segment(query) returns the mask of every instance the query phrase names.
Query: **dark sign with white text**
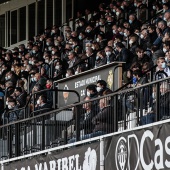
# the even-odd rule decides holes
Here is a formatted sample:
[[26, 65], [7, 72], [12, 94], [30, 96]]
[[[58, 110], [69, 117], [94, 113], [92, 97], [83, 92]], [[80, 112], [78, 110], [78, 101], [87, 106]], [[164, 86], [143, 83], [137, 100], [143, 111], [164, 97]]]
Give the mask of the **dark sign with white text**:
[[[109, 88], [114, 91], [114, 90], [118, 89], [121, 85], [122, 75], [122, 63], [111, 63], [104, 66], [99, 67], [95, 69], [84, 72], [74, 76], [57, 81], [59, 90], [60, 89], [70, 90], [74, 90], [78, 92], [82, 101], [85, 96], [86, 96], [86, 87], [90, 84], [97, 84], [95, 83], [99, 80], [105, 80], [107, 83], [108, 88]], [[58, 106], [61, 107], [70, 104], [72, 104], [78, 101], [77, 95], [73, 93], [69, 92], [62, 92], [64, 93], [59, 92], [58, 97]]]
[[[168, 170], [170, 169], [170, 130], [169, 132], [170, 127], [170, 123], [165, 123], [167, 124], [162, 124], [145, 128], [133, 131], [134, 130], [127, 132], [112, 136], [114, 137], [110, 137], [111, 141], [109, 145], [109, 149], [106, 150], [105, 165], [105, 169], [108, 170], [161, 170], [159, 169]], [[106, 142], [110, 141], [107, 137]]]
[[70, 149], [58, 152], [52, 152], [45, 156], [38, 156], [33, 158], [25, 159], [24, 161], [20, 160], [16, 162], [4, 166], [4, 170], [99, 170], [100, 164], [100, 159], [99, 152], [100, 154], [99, 145], [100, 147], [99, 142], [97, 142], [92, 144], [79, 147], [75, 147]]

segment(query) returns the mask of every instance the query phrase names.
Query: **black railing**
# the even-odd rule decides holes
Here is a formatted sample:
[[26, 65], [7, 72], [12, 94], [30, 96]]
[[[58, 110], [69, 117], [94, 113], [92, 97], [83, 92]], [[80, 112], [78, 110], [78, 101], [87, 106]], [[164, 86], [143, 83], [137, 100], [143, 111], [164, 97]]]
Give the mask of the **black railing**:
[[149, 123], [169, 118], [170, 108], [170, 90], [169, 86], [170, 78], [165, 79], [153, 82], [133, 88], [131, 88], [105, 96], [91, 100], [81, 102], [55, 110], [48, 112], [48, 110], [38, 110], [39, 114], [35, 114], [37, 111], [32, 114], [37, 116], [35, 116], [13, 122], [0, 127], [0, 156], [3, 158], [9, 158], [18, 156], [62, 145], [68, 143], [79, 141], [101, 135], [132, 128]]

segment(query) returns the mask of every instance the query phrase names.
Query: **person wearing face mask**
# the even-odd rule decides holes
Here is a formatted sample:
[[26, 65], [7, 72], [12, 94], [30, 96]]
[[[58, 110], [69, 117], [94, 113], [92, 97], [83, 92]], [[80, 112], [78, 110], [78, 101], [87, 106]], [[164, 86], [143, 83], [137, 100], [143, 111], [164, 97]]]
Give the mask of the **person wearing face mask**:
[[105, 51], [101, 50], [103, 51], [99, 51], [97, 54], [96, 59], [95, 67], [99, 67], [103, 65], [107, 64], [107, 60]]
[[54, 38], [56, 36], [60, 36], [61, 34], [61, 33], [58, 26], [57, 25], [53, 25], [52, 29], [51, 30], [51, 36], [50, 37]]
[[137, 29], [141, 27], [141, 23], [138, 19], [137, 21], [136, 15], [132, 14], [130, 15], [129, 16], [129, 20], [130, 26], [133, 30], [136, 29]]
[[150, 38], [148, 32], [148, 30], [146, 29], [143, 29], [141, 32], [140, 37], [139, 41], [140, 40], [139, 44], [140, 44], [144, 47], [142, 48], [146, 50], [147, 48], [151, 43], [150, 42]]
[[117, 23], [119, 25], [123, 24], [125, 16], [124, 11], [121, 7], [119, 7], [116, 9], [116, 13]]
[[170, 50], [170, 41], [165, 41], [163, 44], [163, 49], [161, 50], [165, 53], [164, 54]]
[[107, 40], [105, 38], [105, 33], [101, 31], [100, 32], [97, 36], [96, 41], [97, 41], [99, 45], [101, 50], [105, 49], [104, 48], [107, 44]]
[[39, 115], [46, 112], [51, 110], [52, 108], [51, 109], [51, 104], [48, 104], [47, 101], [47, 96], [46, 95], [43, 95], [39, 96], [39, 97], [37, 101], [37, 105], [36, 103], [35, 108], [36, 113], [35, 111], [34, 116], [37, 115]]
[[130, 51], [135, 55], [136, 55], [136, 51], [135, 51], [138, 44], [138, 36], [137, 35], [133, 35], [129, 37], [129, 43]]
[[89, 99], [93, 99], [98, 97], [98, 93], [96, 87], [96, 85], [95, 84], [91, 84], [86, 87], [87, 96], [91, 98]]
[[106, 56], [107, 60], [107, 64], [108, 64], [115, 61], [116, 59], [116, 57], [114, 53], [111, 52], [113, 51], [112, 47], [108, 46], [106, 46], [105, 49]]
[[27, 51], [28, 53], [27, 49], [26, 49], [24, 44], [20, 44], [19, 47], [19, 51], [21, 54], [22, 55], [26, 55]]
[[86, 26], [86, 20], [84, 18], [80, 18], [79, 21], [79, 27], [78, 25], [76, 32], [77, 30], [78, 35], [80, 32], [84, 32], [86, 29], [87, 24]]
[[[8, 110], [9, 108], [8, 114], [5, 114], [3, 115], [3, 119], [4, 119], [3, 121], [6, 125], [6, 123], [10, 123], [15, 121], [19, 119], [19, 115], [20, 111], [19, 113], [17, 103], [15, 99], [10, 99], [8, 102]], [[7, 116], [8, 115], [8, 118]]]
[[170, 76], [170, 70], [167, 66], [165, 60], [165, 58], [163, 57], [159, 57], [157, 60], [157, 65], [156, 72], [154, 78], [156, 80], [162, 79]]
[[6, 81], [10, 81], [8, 80], [12, 81], [14, 86], [15, 86], [19, 77], [12, 71], [11, 71], [7, 72], [7, 73], [5, 77]]
[[68, 68], [66, 72], [65, 78], [66, 77], [67, 78], [73, 76], [74, 74], [75, 73], [73, 68]]
[[53, 75], [55, 80], [57, 80], [63, 78], [63, 74], [64, 76], [66, 74], [66, 70], [64, 69], [63, 68], [63, 63], [60, 59], [58, 60], [54, 60], [54, 67], [53, 71], [54, 71]]
[[47, 80], [43, 75], [42, 77], [40, 73], [36, 73], [33, 78], [34, 79], [32, 83], [30, 85], [30, 91], [32, 91], [32, 89], [33, 89], [35, 85], [39, 85], [42, 89], [46, 88], [46, 80]]
[[107, 85], [106, 81], [102, 80], [98, 80], [97, 83], [97, 89], [96, 87], [98, 94], [98, 96], [103, 96], [103, 93], [104, 91], [109, 89], [110, 90], [108, 87], [107, 89]]
[[38, 46], [36, 45], [34, 45], [33, 47], [32, 54], [33, 52], [33, 56], [35, 56], [40, 62], [42, 59], [42, 53], [40, 51]]
[[94, 35], [95, 35], [93, 28], [94, 30], [93, 25], [88, 25], [86, 28], [85, 33], [86, 31], [86, 36], [92, 39], [94, 39]]

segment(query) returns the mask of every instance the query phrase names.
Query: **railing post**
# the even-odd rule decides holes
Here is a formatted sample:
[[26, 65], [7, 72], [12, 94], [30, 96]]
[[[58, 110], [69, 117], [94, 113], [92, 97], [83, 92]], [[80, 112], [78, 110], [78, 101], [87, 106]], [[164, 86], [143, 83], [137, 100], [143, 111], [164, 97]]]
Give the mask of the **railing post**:
[[140, 93], [139, 89], [137, 89], [137, 100], [136, 111], [137, 121], [137, 125], [139, 125], [139, 105], [140, 101], [139, 97], [138, 97]]
[[124, 118], [124, 123], [123, 121], [124, 127], [124, 131], [126, 128], [126, 104], [125, 106], [126, 100], [126, 92], [123, 97], [123, 109], [122, 110]]
[[15, 157], [20, 156], [20, 135], [19, 130], [20, 132], [19, 127], [19, 123], [16, 123], [15, 126]]
[[45, 117], [43, 115], [42, 120], [42, 145], [41, 150], [44, 150], [45, 148]]
[[100, 140], [100, 170], [104, 170], [104, 140], [102, 137]]
[[80, 139], [80, 109], [81, 111], [80, 105], [78, 105], [75, 107], [76, 119], [76, 141], [79, 141]]
[[[113, 128], [114, 132], [117, 132], [118, 130], [118, 111], [117, 113], [118, 109], [118, 105], [117, 101], [118, 103], [118, 99], [117, 95], [115, 95], [112, 97], [114, 104], [113, 103], [114, 113], [114, 130]], [[112, 102], [111, 101], [111, 103], [112, 103]]]
[[140, 91], [139, 95], [140, 101], [140, 117], [144, 116], [143, 115], [143, 88], [142, 88], [138, 91]]
[[8, 148], [8, 152], [9, 158], [12, 158], [12, 128], [10, 124], [8, 127], [7, 125], [7, 136]]
[[159, 81], [156, 85], [156, 121], [159, 121], [160, 119], [160, 85]]

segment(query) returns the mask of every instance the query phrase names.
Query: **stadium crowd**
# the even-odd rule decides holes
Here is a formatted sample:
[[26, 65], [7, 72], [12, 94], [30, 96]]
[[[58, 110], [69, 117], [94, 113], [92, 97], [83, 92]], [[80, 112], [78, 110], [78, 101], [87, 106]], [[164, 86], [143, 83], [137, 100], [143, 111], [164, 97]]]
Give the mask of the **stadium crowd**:
[[[23, 112], [17, 109], [25, 106], [30, 94], [45, 89], [53, 89], [53, 81], [76, 75], [84, 71], [105, 65], [109, 63], [117, 61], [126, 62], [123, 66], [123, 83], [125, 84], [132, 80], [135, 86], [141, 85], [146, 83], [150, 80], [147, 74], [142, 74], [157, 64], [153, 80], [155, 80], [170, 76], [170, 3], [168, 0], [156, 1], [152, 1], [132, 0], [119, 0], [117, 1], [111, 1], [110, 4], [99, 4], [98, 9], [93, 11], [86, 9], [85, 14], [80, 11], [77, 12], [77, 18], [72, 20], [76, 23], [73, 31], [70, 26], [65, 26], [63, 31], [59, 29], [60, 27], [56, 25], [47, 28], [41, 33], [32, 38], [28, 41], [27, 45], [21, 44], [17, 47], [11, 50], [0, 48], [0, 113], [2, 122], [11, 122], [23, 118]], [[95, 85], [89, 85], [87, 88], [87, 96], [85, 100], [111, 93], [112, 91], [107, 88], [106, 82], [100, 81]], [[50, 91], [45, 94], [36, 95], [36, 105], [31, 101], [30, 107], [30, 111], [46, 108], [52, 109], [52, 95]], [[106, 104], [104, 100], [100, 100], [100, 107], [103, 108]], [[9, 110], [15, 110], [8, 115], [3, 113]], [[92, 14], [90, 18], [86, 17], [90, 14]], [[4, 104], [4, 96], [6, 96], [6, 100]]]

